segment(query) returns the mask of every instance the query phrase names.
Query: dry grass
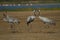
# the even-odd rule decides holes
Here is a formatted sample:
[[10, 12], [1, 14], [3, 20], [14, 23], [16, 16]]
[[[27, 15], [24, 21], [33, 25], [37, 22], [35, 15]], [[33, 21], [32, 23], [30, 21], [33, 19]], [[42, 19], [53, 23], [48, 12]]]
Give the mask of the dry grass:
[[[55, 20], [56, 22], [56, 26], [51, 26], [48, 28], [47, 29], [47, 25], [43, 24], [37, 17], [34, 22], [32, 22], [28, 27], [26, 24], [26, 20], [28, 16], [33, 15], [32, 11], [28, 11], [27, 13], [27, 11], [23, 12], [8, 12], [7, 14], [16, 18], [20, 19], [21, 21], [22, 22], [18, 25], [15, 24], [14, 26], [18, 32], [14, 33], [11, 33], [10, 26], [8, 23], [4, 22], [1, 20], [0, 21], [0, 40], [60, 40], [59, 36], [60, 38], [60, 10], [48, 11], [43, 11], [42, 9], [41, 14], [41, 15]], [[0, 18], [2, 18], [2, 13], [4, 12], [0, 12]], [[29, 28], [31, 31], [30, 33], [28, 30]]]

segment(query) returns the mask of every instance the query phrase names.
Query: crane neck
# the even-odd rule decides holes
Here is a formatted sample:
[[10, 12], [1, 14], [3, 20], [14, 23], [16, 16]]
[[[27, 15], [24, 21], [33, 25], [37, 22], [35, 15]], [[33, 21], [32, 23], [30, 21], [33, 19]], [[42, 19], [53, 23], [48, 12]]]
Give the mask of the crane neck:
[[37, 16], [40, 16], [41, 12], [39, 9], [38, 12]]
[[7, 11], [3, 13], [3, 17], [5, 18], [9, 18], [8, 14], [7, 16]]
[[40, 10], [35, 10], [33, 11], [34, 15], [35, 16], [40, 16], [41, 12]]

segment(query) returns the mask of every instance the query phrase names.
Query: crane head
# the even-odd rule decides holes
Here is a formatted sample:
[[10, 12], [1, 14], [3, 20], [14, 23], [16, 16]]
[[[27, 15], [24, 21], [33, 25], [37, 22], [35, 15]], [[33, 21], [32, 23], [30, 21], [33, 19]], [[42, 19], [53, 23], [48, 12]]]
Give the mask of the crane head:
[[6, 10], [3, 14], [3, 17], [6, 17], [7, 16], [7, 12]]
[[35, 16], [39, 16], [40, 14], [40, 10], [36, 10], [38, 9], [34, 10], [33, 9], [34, 15]]
[[3, 13], [3, 17], [6, 17], [6, 15], [7, 14]]

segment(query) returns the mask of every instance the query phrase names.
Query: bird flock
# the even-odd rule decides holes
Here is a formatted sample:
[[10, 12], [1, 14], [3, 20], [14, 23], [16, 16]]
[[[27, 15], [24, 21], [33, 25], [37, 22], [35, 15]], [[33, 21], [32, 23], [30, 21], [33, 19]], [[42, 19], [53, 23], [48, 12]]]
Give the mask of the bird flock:
[[[54, 20], [53, 20], [49, 18], [42, 16], [41, 15], [41, 11], [39, 10], [33, 10], [34, 15], [30, 16], [27, 17], [26, 22], [27, 26], [29, 26], [31, 22], [33, 22], [36, 18], [37, 17], [45, 24], [49, 27], [49, 25], [54, 25], [55, 27], [56, 23]], [[15, 24], [20, 24], [20, 20], [16, 18], [12, 17], [7, 14], [6, 13], [8, 12], [4, 13], [3, 12], [3, 16], [2, 20], [9, 23], [10, 25], [10, 29], [11, 27], [12, 32], [15, 32], [16, 29], [12, 26]], [[36, 15], [37, 13], [38, 11], [38, 15]]]

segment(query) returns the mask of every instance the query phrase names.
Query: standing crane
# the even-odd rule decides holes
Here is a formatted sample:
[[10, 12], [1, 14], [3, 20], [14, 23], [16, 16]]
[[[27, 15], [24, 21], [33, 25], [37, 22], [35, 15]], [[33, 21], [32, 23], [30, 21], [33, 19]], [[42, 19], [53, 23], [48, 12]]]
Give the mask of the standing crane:
[[[35, 15], [31, 15], [33, 16], [28, 16], [27, 21], [27, 26], [29, 26], [29, 24], [33, 22], [35, 19], [36, 18]], [[27, 30], [32, 31], [30, 29]], [[30, 27], [31, 27], [31, 26], [30, 25]]]
[[33, 10], [34, 15], [33, 13], [33, 15], [28, 17], [27, 20], [27, 25], [28, 25], [35, 20], [36, 16], [35, 11], [37, 10]]
[[38, 10], [39, 12], [39, 18], [44, 24], [51, 25], [56, 25], [56, 22], [53, 20], [46, 17], [40, 16], [40, 10]]
[[21, 21], [16, 18], [14, 18], [4, 13], [3, 14], [3, 21], [8, 22], [10, 25], [13, 33], [14, 31], [15, 33], [15, 28], [13, 26], [14, 23], [19, 24], [20, 22]]

